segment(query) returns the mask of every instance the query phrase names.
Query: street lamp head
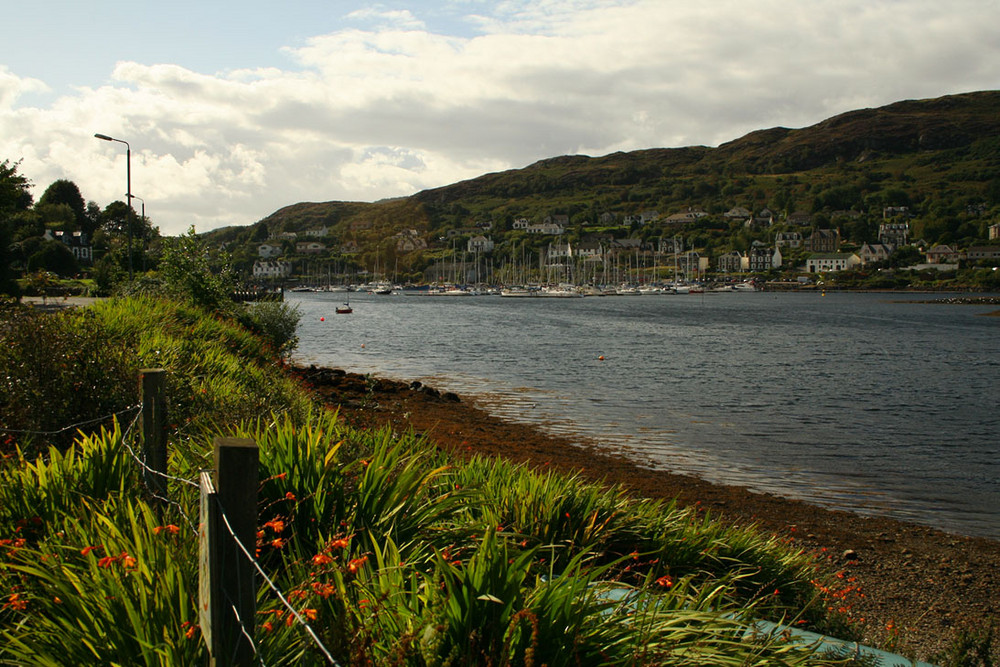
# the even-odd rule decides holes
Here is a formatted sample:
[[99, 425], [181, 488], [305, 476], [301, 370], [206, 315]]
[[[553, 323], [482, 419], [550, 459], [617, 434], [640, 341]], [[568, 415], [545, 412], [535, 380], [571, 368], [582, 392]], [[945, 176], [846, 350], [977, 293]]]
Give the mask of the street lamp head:
[[94, 133], [96, 138], [108, 141], [113, 141], [112, 137], [102, 134], [98, 133]]

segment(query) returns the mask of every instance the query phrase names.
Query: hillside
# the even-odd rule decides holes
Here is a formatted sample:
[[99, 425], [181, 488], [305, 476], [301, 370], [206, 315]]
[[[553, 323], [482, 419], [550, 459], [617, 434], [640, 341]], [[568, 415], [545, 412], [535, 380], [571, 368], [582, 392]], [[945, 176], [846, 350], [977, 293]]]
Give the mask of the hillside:
[[[881, 108], [851, 111], [802, 129], [773, 128], [756, 131], [716, 147], [656, 148], [596, 157], [564, 156], [542, 160], [524, 168], [489, 174], [403, 198], [368, 204], [343, 202], [303, 203], [286, 206], [246, 229], [233, 228], [214, 234], [221, 241], [257, 242], [282, 232], [329, 228], [325, 245], [333, 250], [323, 258], [371, 269], [375, 259], [415, 272], [449, 253], [456, 239], [462, 242], [478, 228], [488, 230], [500, 256], [511, 255], [525, 236], [511, 228], [519, 217], [537, 223], [549, 216], [567, 216], [566, 238], [575, 242], [597, 233], [648, 238], [680, 235], [709, 256], [734, 249], [743, 250], [754, 240], [766, 241], [776, 230], [746, 231], [722, 215], [737, 206], [755, 213], [765, 208], [775, 212], [778, 225], [793, 213], [810, 213], [812, 227], [838, 226], [846, 243], [873, 241], [885, 206], [908, 207], [913, 238], [930, 243], [968, 244], [985, 240], [986, 226], [1000, 214], [1000, 91], [985, 91], [924, 100], [901, 101]], [[395, 252], [387, 238], [407, 229], [416, 230], [428, 248]], [[664, 222], [669, 215], [690, 210], [707, 213], [697, 224]], [[647, 225], [626, 224], [627, 218], [655, 210], [660, 218]], [[347, 242], [356, 243], [361, 252], [343, 258], [338, 251]], [[853, 211], [849, 225], [834, 219], [842, 211]], [[242, 259], [252, 263], [249, 245]]]

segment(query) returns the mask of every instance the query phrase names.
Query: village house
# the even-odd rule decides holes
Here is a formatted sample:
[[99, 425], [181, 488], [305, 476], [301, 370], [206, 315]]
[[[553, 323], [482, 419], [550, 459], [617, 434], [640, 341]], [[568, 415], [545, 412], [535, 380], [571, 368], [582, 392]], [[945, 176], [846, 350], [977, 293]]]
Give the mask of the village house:
[[716, 261], [716, 268], [719, 273], [739, 273], [745, 271], [749, 265], [745, 256], [738, 251], [734, 250], [718, 257]]
[[989, 236], [988, 236], [990, 240], [995, 240], [1000, 239], [1000, 223], [996, 223], [989, 227]]
[[522, 217], [514, 220], [512, 225], [512, 229], [517, 230], [526, 230], [532, 223], [526, 218]]
[[747, 257], [748, 270], [752, 272], [764, 272], [781, 267], [783, 259], [779, 248], [755, 247], [748, 252]]
[[570, 220], [568, 215], [562, 214], [558, 214], [547, 216], [543, 221], [544, 223], [553, 225], [557, 225], [564, 228], [569, 225]]
[[565, 244], [557, 243], [555, 244], [549, 244], [547, 250], [547, 258], [551, 264], [553, 260], [561, 260], [572, 257], [572, 246], [568, 243]]
[[745, 221], [744, 226], [747, 228], [764, 228], [771, 227], [774, 223], [774, 214], [770, 209], [765, 208], [755, 216], [752, 216]]
[[326, 225], [318, 229], [308, 230], [304, 233], [308, 237], [320, 238], [329, 235], [329, 229]]
[[614, 223], [617, 217], [615, 213], [609, 212], [603, 212], [599, 217], [599, 222], [604, 225], [609, 225]]
[[803, 243], [804, 250], [814, 253], [836, 253], [840, 245], [840, 235], [839, 230], [833, 229], [816, 229]]
[[258, 246], [258, 256], [266, 259], [281, 256], [283, 252], [282, 245], [267, 243], [263, 243]]
[[314, 241], [301, 241], [296, 243], [295, 248], [297, 254], [321, 254], [326, 250], [326, 246], [324, 244]]
[[788, 225], [803, 226], [808, 226], [812, 224], [813, 217], [812, 214], [805, 212], [794, 212], [788, 216], [786, 221]]
[[683, 240], [675, 237], [669, 237], [665, 238], [661, 237], [658, 242], [657, 248], [657, 252], [664, 255], [679, 252], [683, 249]]
[[908, 206], [889, 206], [883, 208], [883, 218], [886, 219], [896, 217], [911, 217]]
[[93, 259], [93, 253], [92, 246], [88, 243], [87, 236], [84, 232], [78, 231], [71, 232], [46, 230], [42, 237], [48, 240], [55, 240], [59, 241], [68, 247], [76, 260], [81, 263], [86, 264], [92, 263]]
[[784, 247], [795, 249], [801, 248], [803, 242], [802, 235], [798, 232], [778, 232], [775, 237], [775, 246], [779, 248]]
[[937, 245], [927, 250], [926, 255], [927, 262], [930, 264], [950, 264], [958, 262], [961, 258], [961, 254], [956, 250], [947, 245]]
[[467, 251], [475, 253], [490, 253], [494, 248], [494, 242], [488, 237], [482, 235], [478, 235], [469, 239], [467, 243]]
[[879, 242], [890, 246], [894, 249], [906, 245], [909, 238], [909, 224], [905, 222], [901, 223], [886, 223], [880, 224], [878, 238]]
[[253, 266], [252, 271], [254, 279], [265, 279], [282, 278], [290, 276], [292, 272], [292, 263], [284, 260], [256, 260]]
[[293, 240], [297, 239], [297, 232], [281, 232], [271, 236], [271, 239], [282, 240]]
[[707, 213], [699, 209], [689, 208], [686, 211], [674, 214], [667, 217], [664, 222], [669, 225], [684, 224], [696, 221], [701, 218], [707, 216]]
[[658, 211], [654, 210], [648, 210], [640, 213], [640, 220], [643, 225], [652, 223], [659, 219], [660, 215]]
[[678, 255], [675, 257], [678, 274], [684, 276], [685, 279], [696, 279], [706, 272], [709, 265], [709, 261], [707, 257], [702, 257], [697, 251], [691, 250]]
[[357, 243], [353, 240], [347, 240], [341, 247], [340, 251], [344, 254], [356, 254], [360, 252], [360, 248]]
[[734, 207], [722, 215], [724, 218], [730, 220], [746, 220], [752, 217], [751, 213], [748, 209], [741, 207]]
[[549, 222], [542, 222], [544, 223], [530, 225], [524, 230], [528, 233], [533, 234], [560, 235], [564, 233], [564, 228], [560, 225]]
[[642, 219], [641, 215], [626, 215], [623, 219], [623, 223], [628, 226], [637, 225], [642, 224]]
[[604, 256], [604, 248], [602, 243], [594, 240], [587, 240], [578, 243], [575, 248], [576, 256], [584, 259], [588, 261], [602, 261]]
[[883, 243], [864, 243], [857, 253], [860, 259], [860, 264], [864, 266], [870, 263], [884, 261], [888, 259], [893, 250], [891, 246]]
[[809, 257], [806, 262], [806, 272], [813, 273], [837, 272], [852, 268], [860, 264], [860, 257], [854, 253], [826, 253], [824, 254], [816, 254]]
[[399, 232], [391, 238], [394, 239], [396, 251], [402, 253], [407, 253], [427, 248], [427, 243], [419, 234], [416, 229], [409, 229]]
[[990, 261], [995, 262], [1000, 259], [1000, 246], [973, 246], [966, 249], [965, 258], [970, 262]]

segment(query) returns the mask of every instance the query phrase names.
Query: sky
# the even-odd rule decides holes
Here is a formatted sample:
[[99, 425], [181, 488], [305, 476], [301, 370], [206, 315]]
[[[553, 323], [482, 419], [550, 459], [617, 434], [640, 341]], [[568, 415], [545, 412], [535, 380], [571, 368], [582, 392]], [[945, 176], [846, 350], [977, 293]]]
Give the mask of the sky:
[[[4, 7], [0, 34], [0, 161], [19, 162], [18, 172], [32, 181], [36, 200], [55, 179], [76, 182], [86, 200], [103, 205], [125, 198], [128, 166], [136, 202], [165, 235], [255, 223], [283, 206], [305, 201], [370, 201], [402, 196], [561, 155], [604, 155], [618, 151], [697, 145], [715, 146], [761, 128], [805, 127], [850, 110], [971, 91], [1000, 89], [1000, 4], [994, 0], [484, 0], [417, 0], [368, 3], [342, 0], [170, 0], [30, 0]], [[124, 143], [97, 140], [95, 132], [128, 142], [129, 166]]]

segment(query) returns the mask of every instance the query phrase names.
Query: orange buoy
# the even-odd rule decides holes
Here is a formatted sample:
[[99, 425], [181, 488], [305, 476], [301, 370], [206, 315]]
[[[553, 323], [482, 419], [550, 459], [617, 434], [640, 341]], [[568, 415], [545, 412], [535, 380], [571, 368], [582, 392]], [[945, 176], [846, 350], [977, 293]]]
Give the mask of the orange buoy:
[[603, 361], [605, 360], [605, 357], [603, 355], [599, 355], [601, 356], [598, 356], [598, 360]]
[[325, 321], [325, 317], [320, 317], [320, 321], [322, 322]]
[[365, 344], [363, 342], [361, 345], [362, 350], [363, 349], [365, 348]]

